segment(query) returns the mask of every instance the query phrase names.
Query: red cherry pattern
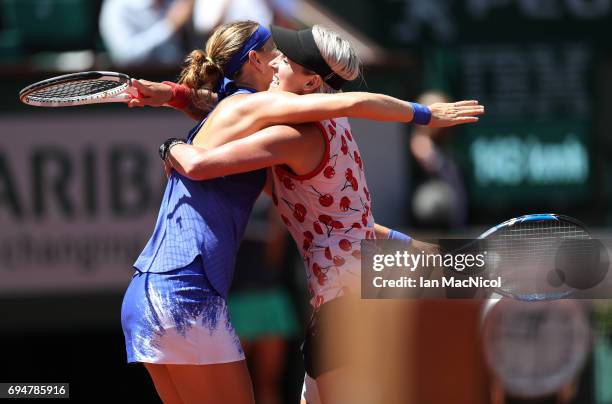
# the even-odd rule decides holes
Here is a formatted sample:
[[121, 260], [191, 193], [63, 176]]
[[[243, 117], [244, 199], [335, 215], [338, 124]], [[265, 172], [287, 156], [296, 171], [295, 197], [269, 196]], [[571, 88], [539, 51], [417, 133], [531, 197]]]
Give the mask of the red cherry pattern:
[[[345, 234], [353, 230], [359, 230], [368, 225], [370, 210], [370, 205], [361, 200], [362, 213], [360, 222], [354, 222], [346, 228], [342, 222], [336, 219], [335, 215], [322, 214], [318, 216], [318, 220], [313, 222], [312, 231], [303, 231], [303, 258], [307, 265], [310, 266], [312, 253], [310, 249], [314, 247], [323, 248], [314, 242], [315, 235], [324, 235], [326, 230], [329, 238], [333, 230], [344, 230]], [[332, 139], [344, 129], [343, 133], [340, 137], [340, 156], [345, 155], [352, 159], [358, 168], [363, 170], [363, 162], [360, 153], [356, 150], [349, 151], [348, 142], [353, 142], [353, 137], [350, 130], [337, 125], [336, 121], [330, 119], [327, 129]], [[319, 205], [326, 208], [331, 206], [336, 202], [340, 212], [359, 211], [351, 206], [351, 195], [338, 195], [334, 193], [322, 193], [311, 184], [312, 189], [317, 193]], [[355, 166], [347, 168], [344, 173], [345, 182], [342, 188], [343, 191], [349, 187], [354, 191], [359, 191], [359, 183], [354, 174]], [[361, 259], [361, 250], [353, 250], [353, 243], [349, 239], [343, 238], [338, 241], [339, 249], [348, 253], [355, 259]], [[294, 218], [302, 223], [306, 220], [307, 207], [299, 203], [292, 204], [285, 200], [292, 211]], [[328, 164], [322, 172], [323, 176], [328, 179], [336, 178], [336, 165], [339, 155], [334, 153], [330, 158]], [[275, 172], [285, 188], [291, 191], [296, 190], [296, 182], [277, 166]], [[319, 285], [324, 285], [328, 279], [326, 272], [328, 267], [323, 268], [317, 263], [312, 263], [312, 272]], [[346, 262], [345, 257], [341, 255], [333, 255], [330, 247], [324, 247], [324, 257], [338, 267], [343, 266]], [[371, 201], [370, 191], [364, 185], [363, 192], [367, 202]], [[323, 303], [323, 296], [317, 294], [314, 305]], [[288, 227], [291, 223], [285, 215], [281, 215], [282, 220]], [[373, 232], [368, 230], [365, 235], [366, 239], [374, 238]], [[272, 196], [274, 204], [278, 206], [278, 198], [275, 192]], [[314, 289], [310, 291], [314, 296]], [[334, 201], [337, 197], [340, 201]]]
[[324, 207], [328, 207], [332, 205], [334, 201], [334, 199], [332, 195], [328, 193], [324, 194], [323, 194], [317, 190], [314, 186], [310, 186], [319, 196], [319, 203]]
[[361, 229], [362, 227], [361, 223], [358, 223], [356, 222], [352, 224], [350, 228], [345, 231], [345, 234], [354, 229]]
[[342, 212], [345, 212], [349, 210], [355, 211], [359, 211], [357, 209], [351, 208], [350, 203], [351, 205], [351, 202], [349, 198], [345, 196], [343, 197], [342, 197], [340, 202], [339, 207]]
[[328, 269], [326, 268], [321, 268], [319, 264], [315, 263], [313, 263], [312, 270], [313, 273], [316, 278], [319, 285], [324, 285], [325, 282], [328, 278], [326, 274], [321, 270], [324, 269]]
[[350, 180], [355, 177], [353, 177], [353, 172], [351, 168], [347, 168], [345, 172], [345, 177], [347, 181], [351, 181]]
[[345, 137], [343, 136], [341, 136], [341, 150], [344, 155], [347, 155], [348, 153], [348, 145]]
[[280, 167], [276, 166], [275, 169], [275, 173], [281, 182], [285, 178], [286, 174]]
[[303, 246], [302, 246], [304, 250], [308, 250], [311, 246], [314, 238], [313, 234], [309, 231], [306, 231], [303, 233], [304, 237]]
[[367, 200], [370, 201], [370, 194], [367, 188], [367, 187], [364, 186], [363, 188], [364, 192], [365, 195]]
[[293, 190], [295, 189], [295, 185], [291, 179], [292, 178], [286, 177], [284, 177], [282, 181], [285, 188], [290, 189], [288, 190]]
[[340, 229], [344, 228], [343, 224], [339, 221], [335, 220], [333, 220], [330, 224], [331, 227], [335, 229]]
[[330, 140], [331, 140], [335, 137], [336, 133], [335, 127], [329, 124], [327, 128], [331, 135]]
[[346, 180], [345, 184], [342, 189], [343, 190], [347, 188], [349, 185], [355, 191], [359, 190], [358, 189], [358, 183], [357, 179], [353, 176], [353, 172], [351, 168], [347, 168], [345, 172], [345, 176]]
[[347, 239], [341, 239], [339, 242], [339, 246], [342, 250], [346, 251], [350, 251], [352, 249], [352, 245], [350, 241]]
[[363, 169], [362, 159], [357, 151], [354, 151], [354, 159], [355, 161], [358, 165], [360, 169]]
[[331, 251], [329, 247], [327, 247], [324, 249], [324, 253], [325, 257], [329, 260], [332, 260], [332, 256]]
[[348, 197], [344, 196], [345, 197], [342, 197], [340, 202], [339, 207], [342, 212], [345, 212], [349, 210], [350, 206], [350, 200]]
[[324, 207], [328, 207], [332, 205], [334, 201], [334, 200], [331, 194], [324, 194], [319, 197], [319, 203]]
[[305, 206], [297, 202], [294, 206], [294, 210], [293, 214], [296, 219], [300, 222], [303, 223], [305, 220], [306, 210]]
[[293, 212], [293, 216], [302, 224], [305, 220], [307, 210], [305, 206], [303, 204], [299, 203], [292, 204], [291, 202], [284, 198], [282, 199]]
[[332, 220], [331, 216], [324, 214], [323, 214], [318, 217], [319, 221], [327, 226], [327, 225], [331, 224]]

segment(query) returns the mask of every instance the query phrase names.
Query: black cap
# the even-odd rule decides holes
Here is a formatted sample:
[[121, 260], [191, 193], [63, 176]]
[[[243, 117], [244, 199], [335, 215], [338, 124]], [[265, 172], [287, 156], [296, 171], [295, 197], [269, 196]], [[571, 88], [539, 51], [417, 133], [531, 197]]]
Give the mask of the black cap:
[[320, 75], [325, 82], [331, 87], [339, 91], [347, 81], [341, 77], [330, 68], [323, 58], [316, 44], [311, 28], [297, 31], [275, 26], [271, 26], [272, 36], [279, 50], [291, 60], [300, 65]]

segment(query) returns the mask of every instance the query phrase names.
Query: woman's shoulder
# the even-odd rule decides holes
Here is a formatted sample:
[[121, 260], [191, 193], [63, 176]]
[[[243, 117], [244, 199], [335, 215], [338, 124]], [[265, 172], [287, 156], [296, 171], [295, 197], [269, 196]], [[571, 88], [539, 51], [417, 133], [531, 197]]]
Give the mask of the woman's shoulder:
[[215, 109], [225, 108], [228, 106], [243, 102], [245, 100], [249, 97], [253, 95], [252, 93], [238, 93], [240, 94], [235, 94], [227, 97], [225, 98], [221, 101], [219, 103]]

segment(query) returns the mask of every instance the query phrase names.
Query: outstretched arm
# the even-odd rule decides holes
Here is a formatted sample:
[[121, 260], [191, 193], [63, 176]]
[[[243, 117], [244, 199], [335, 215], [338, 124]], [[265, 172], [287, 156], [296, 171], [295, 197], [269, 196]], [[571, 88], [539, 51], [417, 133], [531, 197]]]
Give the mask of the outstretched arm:
[[[265, 91], [246, 98], [236, 106], [234, 114], [229, 120], [235, 122], [238, 116], [242, 122], [242, 128], [235, 128], [239, 133], [246, 126], [254, 130], [277, 123], [303, 123], [345, 116], [383, 121], [413, 122], [416, 104], [400, 100], [396, 98], [380, 94], [361, 92], [353, 92], [333, 94], [316, 94], [300, 95], [277, 91]], [[446, 127], [478, 121], [478, 116], [484, 113], [484, 107], [473, 100], [450, 103], [435, 103], [427, 107], [431, 113], [431, 120], [426, 124], [430, 127]], [[141, 80], [134, 83], [142, 95], [129, 103], [130, 106], [154, 106], [171, 105], [176, 92], [170, 85]], [[190, 96], [186, 101], [175, 107], [184, 111], [195, 119], [208, 111], [216, 101], [210, 92], [193, 92], [183, 86], [177, 86], [181, 95], [189, 92]]]
[[[243, 137], [268, 126], [281, 123], [293, 124], [317, 121], [343, 116], [390, 121], [409, 122], [413, 120], [415, 105], [386, 95], [358, 92], [349, 93], [296, 95], [292, 93], [276, 91], [269, 91], [228, 99], [222, 103], [231, 102], [224, 108], [220, 108], [215, 111], [215, 136], [219, 139], [232, 140]], [[485, 109], [474, 101], [463, 101], [456, 103], [442, 103], [432, 104], [430, 125], [439, 126], [450, 126], [462, 123], [477, 122], [479, 116]], [[421, 110], [419, 118], [422, 122], [422, 111], [425, 107], [416, 105], [417, 110]]]
[[[387, 95], [364, 92], [353, 92], [330, 94], [317, 94], [297, 95], [292, 93], [275, 91], [259, 93], [242, 101], [241, 116], [255, 122], [262, 122], [268, 125], [278, 123], [302, 123], [323, 120], [338, 117], [350, 117], [382, 121], [405, 122], [416, 122], [419, 108], [418, 104], [404, 101]], [[484, 114], [484, 107], [474, 100], [449, 103], [435, 103], [428, 107], [431, 117], [427, 125], [431, 127], [442, 127], [474, 122], [478, 122], [478, 115]]]

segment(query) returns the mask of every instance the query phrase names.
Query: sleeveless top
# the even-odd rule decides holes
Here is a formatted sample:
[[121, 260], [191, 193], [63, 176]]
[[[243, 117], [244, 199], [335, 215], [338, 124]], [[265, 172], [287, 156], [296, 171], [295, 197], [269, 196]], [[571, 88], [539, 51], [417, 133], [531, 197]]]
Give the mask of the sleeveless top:
[[325, 302], [348, 293], [360, 293], [361, 262], [360, 240], [375, 238], [374, 229], [374, 221], [371, 210], [371, 197], [367, 187], [362, 159], [346, 118], [338, 118], [316, 123], [326, 140], [326, 148], [323, 160], [314, 171], [306, 175], [294, 175], [283, 166], [274, 166], [273, 175], [274, 186], [273, 201], [279, 214], [297, 244], [305, 264], [309, 290], [311, 297], [311, 305], [317, 308]]
[[[254, 202], [262, 190], [266, 179], [266, 169], [261, 169], [256, 171], [201, 181], [191, 180], [173, 171], [167, 183], [153, 234], [133, 266], [141, 272], [163, 273], [188, 266], [198, 256], [202, 257], [203, 269], [211, 284], [222, 297], [227, 297], [233, 275], [236, 254], [244, 233]], [[195, 136], [206, 120], [205, 118], [189, 132], [187, 143], [192, 144]], [[254, 90], [242, 88], [231, 94], [254, 93]]]

